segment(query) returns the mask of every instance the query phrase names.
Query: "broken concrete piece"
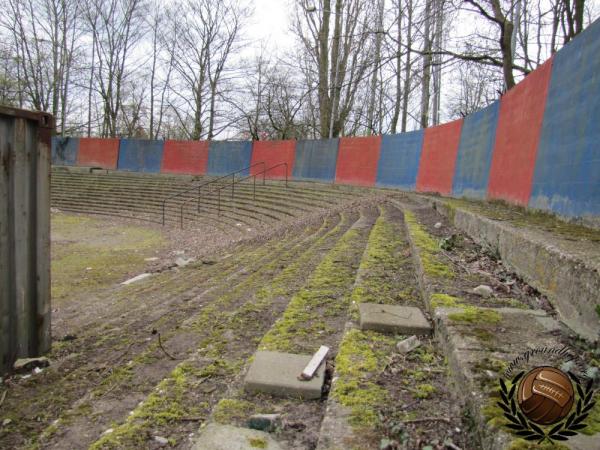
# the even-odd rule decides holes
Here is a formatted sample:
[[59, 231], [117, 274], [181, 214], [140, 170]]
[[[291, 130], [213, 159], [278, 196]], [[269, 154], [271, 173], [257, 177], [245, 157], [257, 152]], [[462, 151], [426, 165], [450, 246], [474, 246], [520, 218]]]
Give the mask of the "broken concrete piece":
[[280, 414], [255, 414], [248, 419], [247, 424], [248, 428], [267, 432], [271, 432], [280, 427], [281, 423], [281, 418]]
[[36, 358], [23, 358], [19, 359], [14, 363], [13, 368], [17, 372], [27, 372], [32, 370], [36, 368], [41, 368], [48, 367], [50, 364], [49, 360], [45, 357], [40, 357]]
[[121, 285], [128, 285], [138, 281], [142, 280], [151, 276], [151, 274], [149, 273], [144, 273], [129, 279], [121, 283]]
[[377, 304], [373, 303], [359, 303], [360, 325], [362, 330], [371, 330], [409, 335], [427, 335], [431, 333], [431, 326], [420, 309], [416, 307]]
[[314, 377], [308, 381], [300, 381], [297, 376], [302, 372], [311, 359], [313, 355], [302, 355], [265, 351], [257, 351], [252, 364], [245, 378], [244, 387], [248, 392], [262, 392], [278, 396], [311, 399], [320, 399], [324, 378], [324, 364], [320, 365]]
[[143, 259], [148, 262], [151, 262], [156, 261], [160, 258], [156, 257], [151, 257]]
[[418, 336], [412, 336], [397, 343], [397, 350], [402, 354], [407, 354], [419, 347], [421, 343], [417, 337]]
[[193, 258], [186, 258], [178, 257], [177, 259], [176, 257], [175, 264], [179, 267], [184, 267], [191, 263], [195, 261], [195, 259]]
[[481, 296], [481, 297], [488, 298], [492, 296], [493, 292], [492, 288], [490, 286], [484, 285], [480, 285], [473, 289], [473, 293], [474, 293]]
[[268, 434], [261, 431], [227, 425], [209, 424], [201, 431], [197, 441], [192, 448], [192, 450], [254, 450], [258, 449], [275, 450], [282, 450], [285, 448], [278, 443]]
[[442, 227], [442, 223], [440, 222], [438, 222], [434, 224], [434, 228], [436, 229], [440, 229]]
[[154, 436], [153, 439], [159, 446], [163, 447], [169, 444], [169, 440], [161, 436]]
[[306, 381], [312, 379], [317, 370], [323, 361], [326, 357], [329, 351], [329, 347], [325, 346], [321, 346], [317, 352], [313, 356], [305, 368], [300, 375], [301, 379]]

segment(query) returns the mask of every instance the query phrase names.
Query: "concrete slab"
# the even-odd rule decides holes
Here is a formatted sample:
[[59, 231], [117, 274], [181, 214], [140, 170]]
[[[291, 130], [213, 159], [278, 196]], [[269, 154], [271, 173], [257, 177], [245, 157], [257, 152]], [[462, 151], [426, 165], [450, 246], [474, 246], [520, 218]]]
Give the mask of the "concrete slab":
[[324, 380], [324, 368], [325, 364], [321, 364], [312, 380], [306, 381], [301, 381], [297, 378], [311, 359], [313, 355], [302, 355], [265, 351], [258, 351], [244, 381], [244, 389], [250, 392], [256, 392], [267, 393], [278, 396], [308, 399], [320, 399]]
[[191, 450], [256, 450], [257, 448], [271, 450], [284, 450], [284, 447], [273, 439], [269, 434], [261, 431], [227, 425], [210, 424], [200, 431], [200, 435]]
[[360, 325], [362, 330], [373, 330], [383, 332], [390, 332], [408, 335], [429, 335], [432, 329], [429, 323], [420, 309], [416, 307], [377, 304], [371, 303], [359, 303]]

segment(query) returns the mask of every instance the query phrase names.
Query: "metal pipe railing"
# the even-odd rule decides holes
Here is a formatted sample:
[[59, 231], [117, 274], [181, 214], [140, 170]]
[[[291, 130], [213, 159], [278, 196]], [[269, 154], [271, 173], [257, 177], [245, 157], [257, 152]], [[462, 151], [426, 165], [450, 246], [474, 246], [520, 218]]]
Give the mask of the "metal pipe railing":
[[[162, 225], [165, 226], [166, 214], [166, 205], [167, 201], [180, 197], [185, 194], [198, 188], [198, 212], [200, 208], [200, 200], [201, 192], [202, 188], [215, 183], [223, 179], [227, 178], [231, 176], [234, 183], [235, 179], [235, 174], [239, 173], [243, 171], [248, 170], [256, 166], [261, 165], [263, 166], [263, 170], [267, 163], [261, 161], [251, 165], [209, 181], [201, 184], [197, 186], [193, 186], [188, 189], [179, 192], [169, 196], [163, 199], [162, 206]], [[263, 185], [264, 183], [264, 175], [263, 177]], [[184, 202], [182, 205], [189, 202]], [[233, 198], [233, 192], [232, 195]]]
[[[264, 168], [266, 164], [263, 162], [259, 162], [245, 168], [229, 174], [218, 179], [228, 178], [227, 177], [232, 176], [231, 187], [232, 188], [231, 197], [232, 202], [234, 201], [235, 189], [235, 184], [245, 181], [252, 177], [253, 181], [253, 200], [256, 201], [256, 177], [262, 175], [264, 186], [266, 183], [266, 173], [277, 167], [285, 166], [285, 184], [286, 190], [289, 186], [288, 181], [289, 170], [288, 172], [289, 165], [285, 162], [275, 165], [268, 168]], [[235, 174], [262, 164], [264, 170], [237, 180], [235, 178]], [[229, 184], [228, 184], [209, 191], [208, 194], [217, 193], [217, 204], [218, 216], [221, 216], [221, 191], [229, 187]], [[183, 230], [184, 215], [183, 213], [185, 206], [191, 201], [181, 202], [180, 209], [180, 226]], [[199, 190], [198, 207], [198, 213], [200, 210], [200, 192]], [[201, 186], [203, 187], [211, 183], [209, 182]]]

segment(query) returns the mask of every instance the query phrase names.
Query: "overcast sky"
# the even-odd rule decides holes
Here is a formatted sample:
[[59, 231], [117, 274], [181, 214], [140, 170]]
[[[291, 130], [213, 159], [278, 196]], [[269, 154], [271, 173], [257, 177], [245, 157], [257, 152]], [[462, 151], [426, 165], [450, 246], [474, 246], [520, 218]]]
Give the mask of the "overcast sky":
[[260, 42], [265, 41], [267, 48], [278, 52], [287, 48], [291, 47], [294, 39], [289, 30], [290, 26], [290, 17], [292, 9], [292, 5], [291, 0], [253, 0], [248, 3], [253, 5], [254, 13], [247, 27], [248, 37], [253, 43], [244, 54], [244, 56], [251, 56], [260, 53]]

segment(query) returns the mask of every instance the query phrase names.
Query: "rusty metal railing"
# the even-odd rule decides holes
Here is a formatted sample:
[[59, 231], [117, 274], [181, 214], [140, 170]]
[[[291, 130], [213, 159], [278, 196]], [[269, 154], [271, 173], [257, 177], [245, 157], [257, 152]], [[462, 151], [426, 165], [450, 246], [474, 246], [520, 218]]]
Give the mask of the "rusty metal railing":
[[[266, 173], [277, 167], [285, 166], [285, 187], [288, 188], [288, 164], [284, 162], [264, 169], [261, 171], [237, 180], [233, 179], [230, 184], [225, 185], [213, 190], [209, 191], [208, 194], [217, 193], [217, 215], [221, 216], [221, 191], [230, 187], [231, 186], [231, 199], [233, 203], [235, 192], [235, 185], [251, 178], [253, 179], [253, 201], [256, 201], [256, 178], [262, 174], [263, 185], [265, 185], [266, 179]], [[183, 202], [180, 206], [180, 228], [183, 229], [184, 217], [184, 209], [192, 200], [188, 200], [187, 202]], [[200, 204], [201, 196], [199, 191], [198, 204], [198, 213], [200, 210]], [[235, 173], [237, 173], [243, 170], [247, 170], [249, 168], [245, 168]], [[252, 167], [262, 163], [255, 163]]]
[[[202, 189], [214, 184], [222, 180], [227, 178], [232, 177], [232, 182], [235, 182], [235, 175], [239, 173], [248, 170], [261, 164], [263, 168], [267, 165], [261, 161], [251, 165], [217, 178], [201, 184], [197, 186], [193, 186], [189, 188], [171, 195], [162, 200], [162, 224], [164, 227], [166, 220], [166, 206], [167, 202], [173, 200], [182, 196], [185, 194], [198, 189], [198, 212], [200, 209], [200, 201], [201, 193]], [[190, 202], [182, 202], [182, 207], [188, 203]], [[264, 183], [264, 176], [263, 178], [263, 185]], [[232, 197], [234, 195], [232, 191]]]

